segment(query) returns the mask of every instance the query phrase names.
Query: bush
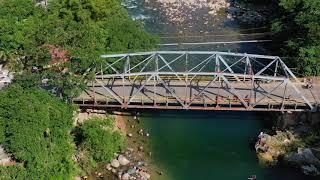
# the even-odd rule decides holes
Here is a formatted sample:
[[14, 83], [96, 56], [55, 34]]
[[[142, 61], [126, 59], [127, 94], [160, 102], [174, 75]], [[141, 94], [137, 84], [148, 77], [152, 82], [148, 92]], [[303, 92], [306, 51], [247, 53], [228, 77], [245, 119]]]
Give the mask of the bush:
[[[24, 89], [17, 85], [13, 85], [8, 88], [0, 92], [0, 119], [2, 126], [6, 127], [4, 131], [4, 143], [7, 149], [14, 157], [19, 164], [23, 164], [23, 168], [18, 171], [11, 168], [6, 169], [8, 178], [15, 176], [24, 176], [29, 179], [70, 179], [76, 174], [76, 166], [72, 158], [75, 150], [70, 133], [72, 128], [73, 116], [73, 108], [53, 96], [49, 95], [47, 91], [37, 88], [32, 88]], [[19, 173], [14, 175], [9, 172]]]
[[19, 165], [15, 166], [0, 166], [0, 178], [1, 180], [18, 179], [25, 179], [27, 176], [28, 178], [26, 170], [23, 166]]
[[83, 141], [80, 145], [82, 150], [88, 153], [83, 153], [88, 157], [84, 157], [88, 167], [88, 163], [95, 167], [95, 162], [103, 162], [112, 160], [114, 157], [114, 153], [116, 153], [123, 149], [125, 145], [125, 139], [123, 135], [118, 131], [114, 129], [113, 119], [110, 117], [103, 119], [97, 118], [93, 118], [86, 121], [84, 123], [80, 128], [81, 132], [81, 136], [83, 137]]

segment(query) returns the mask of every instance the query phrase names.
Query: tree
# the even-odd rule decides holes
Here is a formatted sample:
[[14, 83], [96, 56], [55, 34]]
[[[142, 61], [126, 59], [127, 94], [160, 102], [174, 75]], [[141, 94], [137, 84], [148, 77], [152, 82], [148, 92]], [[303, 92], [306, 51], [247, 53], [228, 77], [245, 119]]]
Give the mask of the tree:
[[[138, 50], [144, 50], [154, 48], [158, 39], [144, 31], [141, 24], [131, 19], [119, 0], [51, 0], [46, 7], [36, 5], [35, 1], [31, 0], [0, 0], [0, 52], [6, 52], [6, 54], [16, 54], [15, 59], [16, 62], [13, 70], [21, 73], [32, 72], [36, 68], [38, 71], [32, 73], [39, 73], [42, 78], [49, 79], [47, 87], [51, 87], [60, 95], [66, 97], [72, 97], [77, 95], [79, 91], [85, 87], [86, 80], [90, 78], [92, 74], [96, 63], [101, 60], [99, 56], [102, 54], [116, 52], [124, 52]], [[61, 63], [57, 66], [48, 68], [48, 64], [52, 64], [52, 53], [49, 47], [54, 46], [69, 53], [70, 57], [68, 62]], [[92, 73], [87, 73], [90, 69]]]
[[275, 39], [277, 39], [281, 42], [284, 42], [283, 47], [283, 51], [286, 56], [297, 57], [295, 58], [289, 58], [290, 61], [286, 60], [288, 64], [294, 67], [298, 67], [299, 73], [306, 75], [320, 75], [320, 1], [316, 0], [281, 0], [279, 5], [283, 8], [281, 16], [273, 24], [273, 30], [277, 35]]
[[[12, 86], [0, 92], [0, 98], [2, 99], [0, 103], [0, 125], [6, 128], [0, 128], [4, 131], [2, 139], [7, 150], [12, 153], [19, 165], [7, 168], [1, 168], [0, 172], [6, 172], [19, 173], [15, 176], [23, 177], [22, 179], [71, 179], [77, 171], [75, 163], [72, 159], [75, 150], [70, 133], [73, 121], [73, 108], [67, 104], [54, 97], [44, 90], [37, 88], [23, 88], [13, 84]], [[8, 173], [8, 178], [14, 175]]]

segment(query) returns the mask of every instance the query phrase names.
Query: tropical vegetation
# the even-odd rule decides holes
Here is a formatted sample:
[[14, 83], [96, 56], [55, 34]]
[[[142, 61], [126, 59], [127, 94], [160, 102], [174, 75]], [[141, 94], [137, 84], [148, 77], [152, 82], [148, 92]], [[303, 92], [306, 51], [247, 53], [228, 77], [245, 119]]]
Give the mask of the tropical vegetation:
[[285, 59], [289, 65], [293, 68], [297, 68], [297, 72], [301, 75], [320, 75], [320, 0], [279, 0], [279, 5], [281, 9], [279, 13], [278, 18], [274, 21], [272, 25], [272, 29], [276, 34], [275, 38], [276, 42], [281, 44], [282, 50], [283, 55], [287, 57]]
[[[75, 112], [75, 108], [67, 101], [76, 95], [82, 90], [86, 88], [86, 84], [95, 72], [95, 65], [101, 61], [99, 55], [107, 53], [150, 49], [155, 47], [157, 38], [144, 31], [142, 24], [131, 19], [119, 0], [49, 0], [47, 5], [38, 0], [0, 0], [0, 61], [6, 68], [15, 73], [14, 82], [8, 87], [1, 89], [0, 94], [0, 144], [4, 145], [6, 152], [12, 155], [14, 166], [0, 166], [0, 179], [72, 179], [83, 171], [88, 172], [88, 168], [94, 167], [97, 162], [110, 160], [112, 156], [124, 146], [124, 138], [120, 133], [113, 131], [112, 119], [99, 120], [95, 119], [75, 128], [73, 124]], [[76, 160], [79, 151], [86, 152], [88, 166]], [[74, 133], [75, 129], [79, 129], [80, 133]], [[80, 137], [81, 141], [77, 141]]]
[[40, 80], [47, 79], [47, 85], [58, 95], [65, 97], [71, 97], [77, 95], [80, 89], [85, 88], [85, 82], [90, 76], [89, 72], [93, 72], [95, 64], [100, 60], [99, 55], [107, 53], [149, 49], [155, 47], [156, 38], [145, 31], [141, 24], [131, 19], [119, 0], [53, 0], [49, 1], [48, 5], [37, 5], [35, 0], [0, 0], [0, 58], [6, 65], [14, 71], [26, 76], [23, 74], [32, 72]]

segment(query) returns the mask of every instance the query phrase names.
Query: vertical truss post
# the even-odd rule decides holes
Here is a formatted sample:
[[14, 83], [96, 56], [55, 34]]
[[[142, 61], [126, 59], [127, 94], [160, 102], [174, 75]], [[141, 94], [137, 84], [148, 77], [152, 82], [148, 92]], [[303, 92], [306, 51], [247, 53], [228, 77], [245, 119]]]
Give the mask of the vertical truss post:
[[216, 54], [215, 63], [215, 72], [220, 72], [220, 65], [219, 56], [220, 55]]
[[155, 55], [155, 72], [159, 72], [159, 64], [158, 63], [159, 59], [159, 55], [157, 52]]
[[253, 101], [252, 98], [254, 98], [255, 80], [253, 75], [254, 73], [253, 71], [251, 62], [249, 56], [246, 56], [246, 62], [248, 66], [247, 68], [248, 72], [248, 73], [250, 76], [251, 85], [249, 97], [249, 101], [248, 103], [249, 107], [251, 107], [252, 109], [253, 105]]
[[157, 91], [156, 87], [157, 79], [156, 78], [158, 77], [154, 76], [153, 81], [154, 81], [153, 86], [153, 96], [154, 106], [156, 106], [156, 91]]
[[126, 58], [125, 64], [124, 67], [124, 73], [130, 73], [130, 57], [129, 54]]
[[216, 107], [219, 107], [220, 91], [220, 89], [222, 86], [220, 71], [220, 66], [218, 54], [216, 54], [215, 65], [215, 72], [219, 73], [218, 74], [218, 85], [219, 83], [218, 91], [216, 97]]
[[274, 77], [278, 76], [277, 75], [278, 68], [279, 60], [279, 58], [276, 62], [274, 73]]
[[100, 71], [101, 75], [105, 74], [103, 73], [102, 62], [100, 66], [101, 67]]
[[[247, 67], [249, 64], [247, 58], [246, 60], [244, 72], [244, 75], [248, 74], [247, 73]], [[245, 84], [246, 78], [246, 76], [243, 77], [243, 81]]]
[[94, 101], [94, 104], [96, 104], [96, 93], [94, 83], [94, 81], [92, 81], [93, 92], [94, 92], [93, 96], [94, 100], [93, 98]]
[[283, 94], [281, 106], [281, 110], [284, 110], [284, 105], [286, 97], [286, 93], [288, 82], [287, 78], [285, 81], [285, 86]]
[[122, 93], [123, 99], [122, 97], [123, 101], [123, 104], [126, 105], [125, 89], [125, 77], [122, 73], [121, 77], [122, 79]]
[[186, 72], [188, 72], [188, 53], [185, 54], [185, 105], [187, 105], [189, 101], [188, 92], [188, 74]]
[[159, 61], [158, 57], [158, 53], [156, 53], [154, 57], [154, 62], [155, 60], [154, 65], [156, 67], [154, 67], [156, 75], [154, 77], [154, 95], [153, 93], [154, 97], [154, 106], [156, 106], [156, 101], [157, 103], [156, 98], [157, 87], [158, 77], [159, 68], [158, 59]]

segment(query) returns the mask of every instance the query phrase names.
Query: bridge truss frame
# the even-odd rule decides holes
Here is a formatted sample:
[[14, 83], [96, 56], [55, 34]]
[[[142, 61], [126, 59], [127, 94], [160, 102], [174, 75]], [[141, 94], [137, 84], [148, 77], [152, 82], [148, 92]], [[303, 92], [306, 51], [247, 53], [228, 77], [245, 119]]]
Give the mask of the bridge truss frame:
[[[270, 111], [316, 111], [315, 104], [303, 94], [301, 88], [302, 84], [292, 72], [278, 56], [270, 56], [250, 54], [209, 51], [154, 51], [152, 52], [144, 52], [121, 54], [101, 55], [105, 60], [96, 70], [95, 81], [89, 84], [89, 89], [85, 92], [90, 96], [90, 100], [86, 99], [77, 98], [73, 101], [82, 106], [133, 108], [176, 109], [215, 110]], [[172, 82], [184, 86], [185, 95], [178, 94]], [[260, 84], [269, 84], [265, 82], [278, 82], [277, 86], [271, 88], [273, 89], [265, 90]], [[164, 95], [167, 99], [160, 102], [156, 98], [160, 88], [165, 90]], [[210, 94], [216, 94], [211, 103], [207, 103], [209, 99], [208, 89], [214, 88], [218, 91]], [[96, 98], [97, 88], [103, 89], [103, 95], [107, 98], [101, 101], [101, 99]], [[125, 96], [126, 86], [132, 86], [134, 89], [129, 96]], [[191, 89], [195, 88], [194, 84], [199, 84], [203, 83], [195, 90], [196, 94], [191, 94]], [[268, 102], [259, 104], [267, 99], [275, 101], [275, 96], [278, 102], [272, 103]], [[245, 98], [242, 91], [244, 84], [247, 89], [247, 95]], [[218, 94], [222, 90], [227, 92], [231, 95], [225, 96]], [[260, 98], [256, 99], [254, 94], [258, 87]], [[300, 100], [293, 103], [290, 100], [291, 95]], [[273, 94], [273, 92], [283, 90], [282, 96]], [[143, 93], [148, 100], [144, 101], [136, 97], [141, 97]], [[192, 65], [188, 62], [195, 60], [193, 59], [197, 59], [197, 63]], [[112, 84], [118, 83], [118, 90], [115, 90]], [[149, 95], [144, 94], [146, 89], [150, 91]], [[122, 85], [122, 94], [116, 91], [120, 91]], [[137, 56], [139, 61], [134, 60]], [[207, 68], [210, 66], [211, 70]]]

